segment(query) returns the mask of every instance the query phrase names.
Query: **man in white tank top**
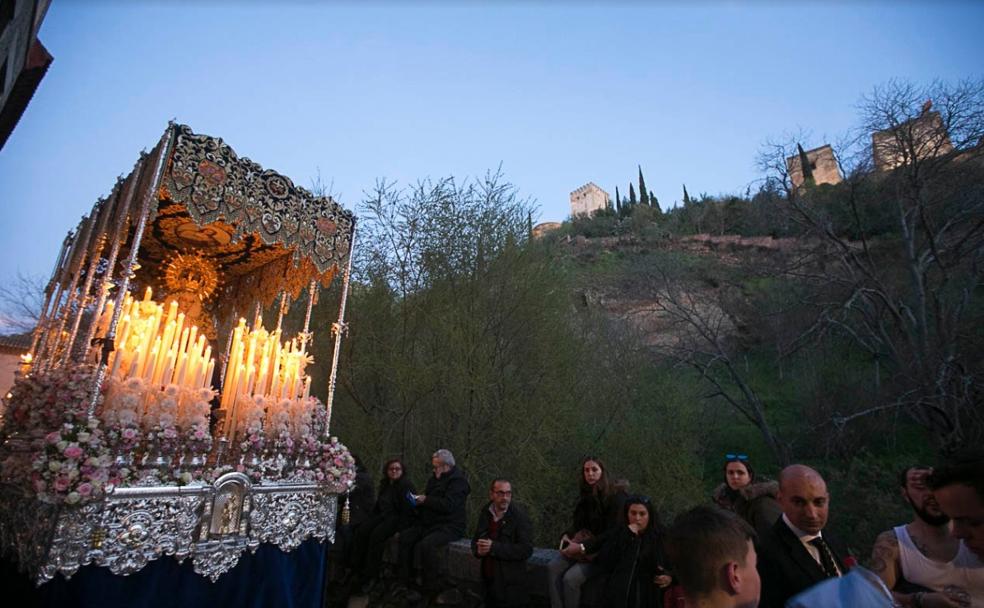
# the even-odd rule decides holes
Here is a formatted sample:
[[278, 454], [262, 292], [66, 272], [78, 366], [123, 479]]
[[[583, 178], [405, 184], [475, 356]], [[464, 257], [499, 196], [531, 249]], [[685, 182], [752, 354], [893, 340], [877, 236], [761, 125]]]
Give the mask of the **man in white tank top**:
[[949, 519], [942, 511], [925, 480], [932, 470], [924, 466], [914, 466], [904, 470], [899, 479], [903, 497], [913, 509], [915, 517], [912, 522], [882, 533], [876, 541], [871, 560], [871, 569], [883, 579], [898, 603], [905, 607], [920, 608], [984, 608], [984, 563], [960, 540], [951, 536]]

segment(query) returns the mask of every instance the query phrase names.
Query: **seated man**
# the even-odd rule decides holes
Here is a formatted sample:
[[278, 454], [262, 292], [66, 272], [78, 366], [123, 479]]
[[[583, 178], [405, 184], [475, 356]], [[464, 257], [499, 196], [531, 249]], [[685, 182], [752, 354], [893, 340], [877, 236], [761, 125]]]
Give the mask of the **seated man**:
[[433, 476], [428, 479], [424, 494], [407, 496], [408, 500], [412, 500], [415, 512], [415, 523], [399, 534], [399, 564], [401, 581], [405, 584], [410, 582], [414, 563], [419, 558], [423, 586], [425, 591], [437, 591], [438, 566], [436, 549], [464, 536], [466, 524], [465, 502], [470, 492], [470, 486], [463, 472], [455, 466], [454, 456], [449, 450], [439, 449], [432, 456]]
[[667, 554], [675, 576], [682, 586], [690, 606], [704, 608], [754, 608], [758, 605], [761, 587], [754, 544], [755, 533], [745, 521], [733, 513], [714, 507], [700, 506], [678, 516], [666, 535]]
[[527, 606], [529, 602], [526, 577], [526, 561], [533, 553], [533, 531], [531, 522], [524, 509], [512, 502], [512, 485], [507, 479], [495, 479], [490, 486], [490, 502], [482, 507], [472, 544], [472, 553], [481, 560], [481, 572], [485, 605], [489, 608], [517, 608]]
[[892, 590], [896, 602], [903, 606], [953, 606], [966, 605], [970, 597], [977, 595], [984, 601], [984, 566], [963, 542], [949, 535], [949, 518], [942, 512], [933, 493], [925, 483], [932, 470], [925, 466], [912, 466], [903, 471], [900, 480], [902, 497], [914, 511], [914, 519], [908, 524], [898, 526], [879, 535], [874, 546], [870, 568], [882, 578], [888, 588]]

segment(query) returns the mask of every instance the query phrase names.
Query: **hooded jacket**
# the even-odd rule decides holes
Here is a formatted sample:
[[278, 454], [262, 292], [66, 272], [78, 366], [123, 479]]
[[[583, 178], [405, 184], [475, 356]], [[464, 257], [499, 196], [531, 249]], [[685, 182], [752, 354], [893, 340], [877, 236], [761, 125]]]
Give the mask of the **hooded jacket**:
[[761, 535], [771, 529], [782, 513], [782, 509], [776, 500], [778, 492], [778, 483], [770, 480], [761, 480], [750, 484], [733, 493], [729, 491], [727, 484], [723, 483], [716, 488], [713, 494], [713, 500], [718, 506], [736, 513], [752, 526], [757, 534]]

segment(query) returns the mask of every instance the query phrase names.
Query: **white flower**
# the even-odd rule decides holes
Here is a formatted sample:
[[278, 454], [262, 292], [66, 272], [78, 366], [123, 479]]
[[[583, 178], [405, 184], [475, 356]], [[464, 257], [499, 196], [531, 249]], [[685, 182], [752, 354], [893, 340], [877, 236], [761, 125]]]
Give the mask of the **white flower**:
[[66, 498], [66, 502], [70, 504], [75, 504], [79, 502], [80, 496], [78, 492], [73, 491], [68, 494]]
[[56, 472], [60, 470], [62, 465], [59, 462], [55, 461], [49, 461], [48, 464], [48, 469], [53, 472]]

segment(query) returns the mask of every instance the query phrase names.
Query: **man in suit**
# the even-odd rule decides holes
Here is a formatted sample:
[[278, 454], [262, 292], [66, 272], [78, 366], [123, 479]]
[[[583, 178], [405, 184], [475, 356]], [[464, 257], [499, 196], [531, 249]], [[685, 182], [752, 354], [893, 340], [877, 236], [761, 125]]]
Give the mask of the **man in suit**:
[[488, 608], [515, 608], [527, 606], [529, 602], [527, 587], [526, 562], [533, 550], [532, 538], [533, 532], [530, 519], [519, 505], [512, 503], [512, 488], [509, 480], [497, 479], [492, 482], [489, 495], [490, 501], [479, 512], [478, 524], [471, 544], [473, 554], [481, 560], [481, 571], [485, 604]]
[[758, 568], [762, 582], [762, 600], [760, 605], [764, 608], [782, 608], [789, 598], [828, 578], [842, 576], [847, 570], [836, 544], [823, 534], [829, 511], [829, 494], [823, 477], [812, 468], [802, 465], [791, 465], [780, 473], [777, 499], [784, 512], [773, 527], [761, 536], [758, 548]]

